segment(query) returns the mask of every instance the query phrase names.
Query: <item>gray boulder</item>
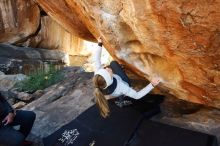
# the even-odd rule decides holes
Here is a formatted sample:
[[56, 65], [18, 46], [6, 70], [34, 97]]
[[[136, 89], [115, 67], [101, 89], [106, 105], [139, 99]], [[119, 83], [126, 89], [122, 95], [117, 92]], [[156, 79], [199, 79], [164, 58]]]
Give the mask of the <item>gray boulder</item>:
[[14, 75], [0, 75], [0, 91], [7, 91], [13, 88], [15, 84], [27, 78], [27, 76], [22, 74], [16, 74]]

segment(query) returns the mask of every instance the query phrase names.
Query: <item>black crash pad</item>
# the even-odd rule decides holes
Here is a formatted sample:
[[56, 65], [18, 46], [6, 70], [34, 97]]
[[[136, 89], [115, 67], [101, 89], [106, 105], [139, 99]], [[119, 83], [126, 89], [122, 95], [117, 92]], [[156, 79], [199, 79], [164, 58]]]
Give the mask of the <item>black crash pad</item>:
[[126, 100], [130, 100], [133, 104], [132, 103], [131, 107], [143, 114], [147, 116], [149, 116], [149, 111], [153, 110], [154, 111], [158, 109], [159, 108], [159, 104], [162, 103], [165, 97], [163, 95], [155, 94], [148, 94], [146, 95], [142, 98], [138, 100], [133, 99], [128, 97], [126, 97]]
[[91, 145], [98, 146], [123, 146], [133, 132], [133, 131], [137, 126], [139, 122], [143, 119], [143, 115], [139, 112], [130, 107], [120, 108], [115, 105], [114, 100], [110, 100], [109, 104], [111, 112], [111, 116], [105, 119], [100, 116], [98, 109], [95, 105], [91, 107], [80, 115], [74, 120], [68, 124], [62, 127], [57, 131], [51, 135], [43, 139], [45, 146], [66, 146], [64, 145], [73, 146], [87, 146]]
[[212, 135], [207, 134], [194, 131], [181, 128], [153, 121], [149, 120], [144, 120], [138, 127], [137, 131], [131, 137], [126, 146], [218, 146], [216, 137]]

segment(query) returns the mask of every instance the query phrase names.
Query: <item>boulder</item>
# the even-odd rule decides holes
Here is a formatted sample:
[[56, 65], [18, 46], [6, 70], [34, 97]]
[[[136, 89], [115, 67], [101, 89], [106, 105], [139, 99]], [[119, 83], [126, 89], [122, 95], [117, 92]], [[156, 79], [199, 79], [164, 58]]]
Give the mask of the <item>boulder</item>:
[[18, 99], [25, 102], [31, 101], [33, 98], [33, 96], [32, 95], [25, 92], [18, 92], [17, 95], [17, 99]]
[[0, 3], [0, 43], [15, 43], [25, 39], [29, 36], [34, 34], [37, 30], [39, 26], [40, 22], [40, 12], [39, 8], [36, 3], [35, 3], [31, 0], [1, 0]]
[[22, 42], [17, 45], [19, 45], [27, 47], [36, 48], [43, 48], [51, 50], [58, 50], [62, 52], [64, 52], [70, 56], [65, 56], [65, 62], [69, 62], [69, 65], [80, 66], [81, 66], [87, 62], [92, 62], [88, 60], [93, 51], [93, 48], [94, 44], [84, 40], [71, 33], [64, 28], [49, 16], [44, 16], [42, 17], [41, 18], [41, 27], [37, 34], [28, 38], [25, 42]]
[[60, 0], [55, 0], [57, 1], [51, 0], [46, 0], [48, 1], [40, 0], [36, 0], [36, 1], [44, 10], [51, 18], [57, 22], [67, 30], [71, 33], [76, 35], [77, 36], [86, 40], [92, 41], [96, 41], [95, 40], [94, 36], [90, 32], [87, 27], [87, 26], [83, 24], [82, 20], [80, 19], [79, 18], [77, 13], [75, 13], [75, 10], [70, 8], [67, 4], [66, 1]]
[[0, 75], [5, 75], [5, 73], [0, 71]]
[[24, 42], [20, 43], [20, 45], [33, 48], [43, 48], [51, 50], [57, 50], [68, 53], [70, 55], [82, 55], [86, 56], [87, 55], [84, 50], [84, 54], [80, 53], [84, 46], [84, 42], [83, 39], [81, 39], [74, 34], [72, 34], [65, 29], [49, 16], [43, 16], [45, 17], [41, 17], [41, 26], [39, 32], [35, 35], [31, 37], [28, 38], [26, 42]]
[[[203, 104], [220, 108], [220, 94], [219, 90], [220, 82], [220, 51], [219, 47], [220, 41], [219, 37], [220, 19], [220, 3], [216, 1], [210, 1], [192, 0], [188, 1], [144, 0], [137, 1], [133, 0], [122, 1], [118, 0], [83, 0], [79, 1], [75, 0], [53, 1], [36, 0], [37, 3], [54, 19], [67, 29], [75, 29], [76, 26], [70, 26], [66, 18], [77, 15], [77, 20], [86, 26], [95, 37], [102, 36], [104, 44], [108, 51], [114, 58], [127, 66], [131, 70], [142, 76], [149, 80], [153, 77], [158, 76], [163, 80], [159, 86], [160, 90], [165, 90], [169, 93], [181, 99], [197, 103]], [[54, 3], [60, 4], [59, 10]], [[65, 7], [61, 4], [65, 3]]]
[[15, 104], [13, 106], [14, 109], [20, 109], [26, 105], [26, 103], [21, 101], [19, 102], [18, 102]]
[[35, 91], [32, 95], [33, 99], [37, 99], [41, 97], [44, 93], [44, 91], [42, 90], [39, 90]]
[[150, 120], [161, 122], [159, 123], [165, 123], [169, 125], [173, 125], [174, 126], [201, 132], [210, 134], [216, 136], [218, 140], [219, 145], [220, 143], [220, 132], [219, 134], [220, 128], [220, 110], [215, 108], [203, 106], [196, 104], [185, 102], [179, 99], [175, 99], [171, 97], [166, 97], [164, 102], [161, 104], [161, 108], [162, 112], [161, 114], [154, 117]]
[[[41, 15], [42, 30], [38, 36], [42, 42], [37, 40], [37, 38], [28, 41], [36, 46], [39, 44], [56, 48], [52, 42], [58, 42], [57, 37], [54, 37], [55, 41], [47, 41], [47, 38], [42, 37], [54, 27], [54, 33], [58, 34], [61, 29], [47, 17], [49, 16], [66, 30], [70, 33], [87, 40], [94, 41], [98, 36], [102, 36], [104, 45], [113, 58], [123, 64], [129, 69], [139, 75], [149, 80], [156, 76], [160, 77], [162, 81], [158, 88], [181, 99], [188, 101], [220, 108], [220, 51], [219, 47], [220, 41], [219, 36], [220, 22], [219, 1], [213, 1], [191, 0], [188, 1], [144, 0], [137, 1], [133, 0], [122, 1], [118, 0], [107, 1], [109, 0], [55, 0], [34, 0], [36, 2], [25, 0], [21, 1], [15, 0], [2, 0], [0, 4], [1, 11], [0, 16], [0, 42], [15, 43], [23, 42], [31, 35], [37, 33], [39, 27], [40, 17], [40, 11], [35, 2], [44, 10], [48, 16]], [[58, 55], [51, 55], [49, 50], [42, 58], [49, 58], [52, 56], [57, 59]], [[33, 52], [28, 55], [32, 56], [32, 60], [40, 55], [38, 53], [32, 54]], [[12, 62], [4, 58], [0, 58], [6, 62], [6, 66]], [[20, 54], [21, 59], [29, 52], [25, 50], [25, 53]], [[4, 53], [0, 52], [0, 57], [7, 57]], [[59, 34], [64, 34], [59, 36], [69, 36], [64, 33]], [[61, 43], [56, 43], [60, 45], [64, 42], [65, 38]], [[8, 53], [11, 55], [16, 54]]]
[[26, 75], [21, 74], [18, 74], [14, 75], [0, 75], [0, 91], [7, 91], [13, 88], [15, 84], [25, 79], [26, 79]]
[[64, 65], [65, 62], [64, 62], [66, 54], [58, 50], [39, 49], [27, 47], [20, 47], [12, 45], [4, 44], [0, 44], [0, 70], [8, 74], [10, 74], [23, 73], [28, 74], [35, 71], [39, 68], [49, 68], [49, 64], [60, 65]]

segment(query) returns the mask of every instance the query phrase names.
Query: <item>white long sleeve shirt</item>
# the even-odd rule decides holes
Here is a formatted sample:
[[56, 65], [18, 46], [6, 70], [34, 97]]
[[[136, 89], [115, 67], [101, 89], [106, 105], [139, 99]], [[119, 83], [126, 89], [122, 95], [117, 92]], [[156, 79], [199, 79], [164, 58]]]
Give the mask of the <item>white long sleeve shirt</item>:
[[[151, 83], [149, 84], [145, 87], [139, 91], [138, 92], [136, 91], [127, 84], [129, 83], [127, 83], [121, 79], [121, 77], [116, 74], [113, 74], [113, 77], [115, 77], [117, 81], [117, 85], [115, 90], [114, 91], [110, 96], [117, 97], [122, 95], [126, 95], [127, 96], [135, 99], [139, 99], [146, 95], [147, 94], [154, 88], [152, 84]], [[102, 68], [103, 68], [101, 62], [101, 57], [102, 47], [101, 47], [97, 45], [94, 52], [93, 57], [95, 72]]]

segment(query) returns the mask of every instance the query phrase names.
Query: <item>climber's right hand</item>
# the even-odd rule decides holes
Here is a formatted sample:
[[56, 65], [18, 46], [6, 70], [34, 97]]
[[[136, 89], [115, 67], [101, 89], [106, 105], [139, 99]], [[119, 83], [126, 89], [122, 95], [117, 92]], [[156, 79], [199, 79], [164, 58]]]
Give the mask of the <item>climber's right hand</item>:
[[154, 87], [158, 85], [161, 81], [161, 79], [157, 77], [153, 77], [155, 78], [152, 78], [151, 83]]

